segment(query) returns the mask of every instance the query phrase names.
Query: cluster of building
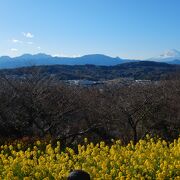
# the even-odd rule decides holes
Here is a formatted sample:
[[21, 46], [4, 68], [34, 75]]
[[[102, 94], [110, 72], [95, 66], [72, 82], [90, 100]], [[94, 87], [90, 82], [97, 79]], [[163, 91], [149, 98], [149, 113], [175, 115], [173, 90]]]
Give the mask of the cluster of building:
[[138, 84], [147, 85], [153, 83], [151, 82], [155, 83], [153, 81], [149, 80], [135, 80], [131, 78], [122, 78], [120, 79], [108, 80], [100, 81], [96, 81], [83, 79], [73, 80], [65, 80], [64, 82], [69, 85], [74, 85], [86, 87], [98, 86], [105, 85], [127, 85]]

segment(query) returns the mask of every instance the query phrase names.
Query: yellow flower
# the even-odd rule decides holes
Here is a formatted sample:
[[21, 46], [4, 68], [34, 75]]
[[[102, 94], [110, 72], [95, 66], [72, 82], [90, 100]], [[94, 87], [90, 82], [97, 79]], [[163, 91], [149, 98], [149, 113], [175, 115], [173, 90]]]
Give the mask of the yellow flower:
[[[107, 146], [104, 141], [96, 144], [91, 143], [83, 145], [78, 145], [78, 154], [72, 149], [67, 147], [65, 151], [61, 152], [60, 149], [60, 141], [55, 148], [45, 142], [36, 141], [33, 149], [27, 147], [27, 150], [23, 150], [20, 143], [12, 145], [1, 145], [0, 164], [0, 179], [22, 179], [26, 180], [31, 179], [43, 179], [47, 180], [52, 178], [57, 179], [65, 179], [68, 175], [71, 169], [82, 169], [90, 173], [92, 179], [108, 179], [106, 180], [117, 179], [115, 180], [124, 179], [179, 179], [179, 170], [180, 166], [179, 161], [179, 155], [180, 141], [179, 139], [168, 145], [168, 143], [162, 140], [155, 140], [147, 136], [145, 140], [141, 140], [134, 146], [131, 141], [127, 146], [123, 146], [120, 141], [116, 141], [112, 146]], [[45, 146], [45, 150], [41, 148]]]

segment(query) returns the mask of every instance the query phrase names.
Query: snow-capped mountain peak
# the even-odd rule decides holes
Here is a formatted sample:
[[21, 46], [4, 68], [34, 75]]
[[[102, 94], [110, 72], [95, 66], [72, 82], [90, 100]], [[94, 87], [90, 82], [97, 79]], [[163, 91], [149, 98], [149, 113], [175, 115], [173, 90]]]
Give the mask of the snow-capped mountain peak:
[[180, 51], [176, 50], [177, 49], [173, 49], [169, 50], [160, 55], [160, 57], [164, 58], [171, 57], [180, 57]]
[[180, 60], [180, 51], [179, 51], [175, 49], [171, 49], [171, 50], [166, 51], [160, 55], [149, 59], [148, 60], [157, 61], [161, 62], [160, 61], [166, 62], [174, 60], [178, 60], [176, 59]]

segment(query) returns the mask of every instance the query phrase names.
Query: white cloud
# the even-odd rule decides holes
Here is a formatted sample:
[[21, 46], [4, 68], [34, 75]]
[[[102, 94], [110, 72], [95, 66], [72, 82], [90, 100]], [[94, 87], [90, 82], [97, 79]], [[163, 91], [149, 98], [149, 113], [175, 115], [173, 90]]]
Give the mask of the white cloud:
[[77, 54], [73, 55], [70, 57], [76, 58], [77, 57], [81, 57], [81, 55], [79, 54], [75, 55]]
[[72, 58], [81, 57], [81, 55], [69, 55], [61, 53], [62, 54], [54, 54], [51, 56], [56, 57], [71, 57]]
[[15, 48], [11, 48], [12, 53], [13, 52], [17, 52], [19, 50]]
[[61, 57], [61, 55], [59, 54], [53, 54], [52, 57]]
[[12, 42], [15, 43], [21, 43], [23, 42], [17, 39], [12, 39]]
[[39, 46], [36, 48], [39, 50], [41, 50], [41, 47]]
[[22, 31], [23, 36], [25, 36], [27, 38], [34, 38], [34, 35], [32, 33], [28, 32], [27, 33], [23, 32]]

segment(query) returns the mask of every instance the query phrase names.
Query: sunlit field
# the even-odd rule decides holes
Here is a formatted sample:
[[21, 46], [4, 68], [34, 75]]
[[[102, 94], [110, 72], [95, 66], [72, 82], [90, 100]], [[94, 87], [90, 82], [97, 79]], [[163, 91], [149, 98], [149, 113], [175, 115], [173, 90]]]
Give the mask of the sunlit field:
[[76, 152], [72, 149], [67, 147], [64, 151], [60, 151], [60, 141], [54, 146], [48, 143], [37, 141], [27, 147], [27, 144], [23, 144], [22, 142], [18, 141], [12, 144], [6, 144], [1, 146], [0, 163], [0, 175], [1, 179], [22, 179], [26, 180], [31, 179], [66, 179], [70, 171], [76, 169], [82, 169], [86, 171], [90, 174], [92, 179], [106, 180], [117, 179], [180, 179], [180, 138], [171, 143], [168, 143], [164, 140], [147, 137], [146, 140], [140, 140], [135, 146], [131, 142], [125, 146], [121, 145], [120, 141], [112, 141], [112, 145], [109, 146], [102, 142], [95, 144], [88, 142], [86, 138], [83, 145], [78, 145], [78, 152]]

